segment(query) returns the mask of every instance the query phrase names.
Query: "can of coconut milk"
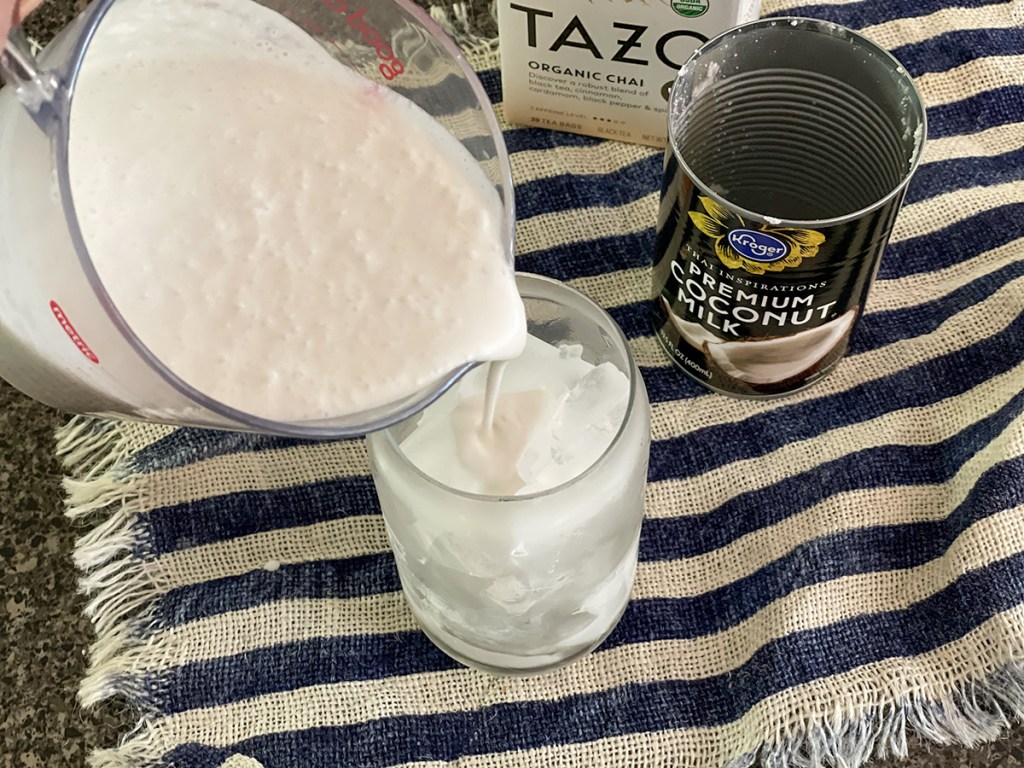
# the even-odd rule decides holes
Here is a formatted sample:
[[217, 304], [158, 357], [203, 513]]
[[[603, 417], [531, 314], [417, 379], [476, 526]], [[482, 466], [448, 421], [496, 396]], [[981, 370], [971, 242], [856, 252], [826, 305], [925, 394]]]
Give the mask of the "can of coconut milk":
[[779, 396], [807, 387], [827, 375], [845, 355], [912, 175], [922, 153], [926, 131], [925, 109], [911, 78], [895, 58], [862, 36], [833, 24], [812, 19], [782, 18], [763, 20], [731, 29], [703, 46], [684, 64], [673, 86], [669, 106], [669, 134], [658, 221], [653, 285], [655, 333], [676, 365], [713, 391], [744, 397]]

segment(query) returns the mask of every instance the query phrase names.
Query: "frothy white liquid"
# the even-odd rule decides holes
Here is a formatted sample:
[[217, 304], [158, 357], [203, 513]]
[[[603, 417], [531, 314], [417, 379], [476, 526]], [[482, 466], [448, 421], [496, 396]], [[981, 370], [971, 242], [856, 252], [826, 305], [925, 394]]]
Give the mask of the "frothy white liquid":
[[304, 421], [362, 412], [414, 394], [469, 361], [513, 358], [525, 343], [525, 318], [503, 242], [501, 199], [478, 165], [461, 144], [411, 102], [352, 73], [284, 17], [248, 0], [121, 0], [108, 14], [90, 47], [73, 102], [69, 153], [72, 190], [82, 232], [100, 279], [130, 328], [159, 360], [197, 391], [234, 408], [271, 420]]
[[627, 376], [609, 361], [595, 366], [581, 359], [581, 347], [563, 346], [556, 348], [528, 335], [525, 351], [500, 373], [478, 368], [424, 412], [414, 431], [400, 444], [403, 452], [423, 473], [459, 491], [495, 496], [523, 495], [545, 491], [574, 479], [594, 464], [612, 443], [624, 419], [628, 405], [630, 385]]

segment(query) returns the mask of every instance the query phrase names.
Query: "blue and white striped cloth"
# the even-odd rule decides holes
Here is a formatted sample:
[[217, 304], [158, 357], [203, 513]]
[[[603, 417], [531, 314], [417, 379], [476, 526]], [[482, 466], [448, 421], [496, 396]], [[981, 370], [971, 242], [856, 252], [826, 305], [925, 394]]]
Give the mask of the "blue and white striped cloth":
[[[90, 704], [120, 693], [140, 707], [143, 723], [122, 746], [95, 754], [95, 766], [215, 768], [326, 766], [630, 766], [858, 766], [876, 753], [903, 751], [908, 727], [934, 740], [970, 743], [997, 737], [1010, 718], [1024, 715], [1024, 117], [1024, 3], [986, 0], [875, 0], [818, 2], [765, 2], [765, 13], [816, 16], [859, 29], [893, 52], [917, 79], [927, 103], [931, 137], [848, 357], [828, 380], [801, 394], [772, 402], [740, 401], [706, 393], [671, 366], [651, 336], [647, 313], [661, 155], [653, 150], [554, 132], [510, 127], [507, 133], [517, 187], [519, 268], [572, 283], [608, 308], [630, 338], [653, 400], [653, 449], [637, 584], [623, 623], [597, 652], [564, 670], [531, 679], [502, 679], [461, 668], [429, 644], [403, 603], [360, 441], [311, 445], [280, 439], [75, 418], [60, 436], [71, 515], [101, 519], [77, 549], [98, 637], [80, 698]], [[474, 56], [492, 99], [501, 102], [496, 55], [483, 49]]]

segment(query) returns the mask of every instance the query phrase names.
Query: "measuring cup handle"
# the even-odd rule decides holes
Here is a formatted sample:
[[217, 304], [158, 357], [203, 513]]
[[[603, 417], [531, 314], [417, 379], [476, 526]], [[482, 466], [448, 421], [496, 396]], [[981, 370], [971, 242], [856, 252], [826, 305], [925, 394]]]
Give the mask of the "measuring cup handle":
[[56, 117], [55, 99], [60, 89], [60, 81], [53, 72], [41, 70], [31, 51], [31, 46], [20, 27], [15, 27], [10, 30], [6, 46], [0, 54], [0, 71], [9, 84], [15, 87], [19, 100], [40, 128], [48, 132]]

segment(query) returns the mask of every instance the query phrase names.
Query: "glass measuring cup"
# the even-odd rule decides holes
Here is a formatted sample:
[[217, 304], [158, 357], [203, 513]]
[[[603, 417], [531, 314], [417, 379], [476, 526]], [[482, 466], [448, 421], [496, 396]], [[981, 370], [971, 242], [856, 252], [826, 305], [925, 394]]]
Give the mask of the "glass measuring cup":
[[[147, 347], [120, 313], [96, 271], [82, 235], [69, 176], [68, 149], [75, 87], [94, 35], [117, 0], [97, 0], [36, 59], [17, 29], [2, 57], [2, 71], [10, 86], [0, 91], [0, 271], [5, 278], [0, 287], [0, 376], [35, 399], [65, 410], [169, 423], [254, 431], [308, 438], [348, 437], [379, 429], [423, 408], [476, 363], [469, 361], [411, 396], [372, 410], [314, 421], [278, 422], [236, 409], [187, 384]], [[366, 7], [340, 0], [249, 0], [283, 15], [315, 40], [339, 62], [375, 82], [396, 90], [430, 115], [468, 150], [503, 200], [501, 237], [511, 273], [514, 217], [509, 163], [500, 130], [483, 88], [454, 43], [411, 0], [378, 0]], [[337, 267], [344, 269], [343, 253]]]

